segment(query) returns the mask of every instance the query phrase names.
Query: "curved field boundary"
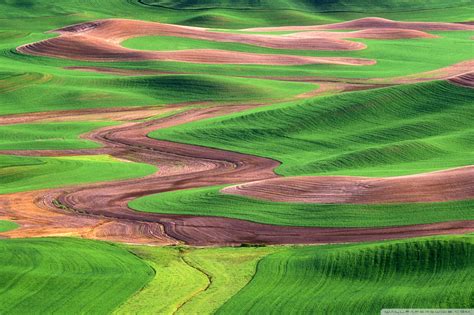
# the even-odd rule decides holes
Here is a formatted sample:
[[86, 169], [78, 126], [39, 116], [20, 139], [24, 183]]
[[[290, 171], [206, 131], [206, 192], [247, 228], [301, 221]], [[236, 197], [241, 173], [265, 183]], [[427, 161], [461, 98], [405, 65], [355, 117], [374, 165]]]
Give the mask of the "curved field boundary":
[[154, 268], [156, 273], [154, 278], [142, 289], [114, 312], [118, 314], [142, 313], [151, 314], [212, 314], [221, 306], [230, 299], [250, 281], [256, 272], [256, 265], [263, 257], [280, 250], [285, 249], [280, 247], [199, 248], [183, 247], [161, 247], [139, 246], [126, 246], [129, 250]]
[[2, 195], [0, 199], [0, 216], [14, 219], [20, 226], [19, 228], [2, 233], [2, 237], [15, 238], [44, 237], [51, 236], [69, 236], [112, 241], [167, 245], [180, 243], [176, 240], [164, 234], [163, 226], [157, 223], [136, 221], [130, 221], [108, 218], [86, 216], [80, 213], [76, 213], [68, 210], [67, 207], [57, 202], [53, 202], [53, 205], [49, 204], [45, 204], [44, 196], [48, 196], [48, 191], [36, 191], [34, 192], [25, 192], [6, 195]]
[[[112, 181], [137, 177], [143, 177], [156, 172], [156, 168], [151, 165], [144, 163], [128, 163], [109, 156], [100, 154], [100, 149], [96, 152], [91, 151], [93, 155], [87, 155], [88, 151], [86, 148], [81, 156], [77, 156], [64, 154], [55, 154], [55, 156], [47, 157], [42, 150], [34, 151], [22, 150], [18, 151], [14, 151], [15, 156], [1, 154], [8, 151], [0, 151], [0, 167], [2, 181], [0, 185], [0, 196], [4, 194], [50, 188], [54, 188], [74, 185], [91, 183], [95, 181]], [[33, 152], [38, 152], [39, 157], [26, 156]], [[71, 153], [76, 152], [71, 149]], [[52, 150], [48, 152], [56, 152]]]
[[437, 223], [461, 220], [474, 220], [474, 199], [457, 201], [430, 203], [363, 204], [332, 204], [310, 203], [275, 202], [235, 195], [223, 194], [219, 192], [222, 186], [201, 188], [172, 191], [145, 196], [131, 201], [128, 206], [135, 210], [147, 213], [223, 217], [279, 226], [326, 227], [338, 228], [359, 227], [363, 228], [397, 226]]
[[467, 87], [474, 88], [474, 72], [470, 72], [465, 74], [454, 77], [449, 79], [449, 82], [459, 85]]
[[278, 104], [241, 113], [154, 131], [148, 136], [164, 140], [176, 141], [275, 158], [283, 163], [275, 171], [285, 176], [340, 175], [374, 176], [381, 177], [414, 174], [469, 165], [473, 162], [471, 135], [472, 131], [471, 119], [474, 115], [472, 100], [474, 90], [443, 82], [432, 82], [390, 87], [373, 90], [347, 93], [288, 104]]

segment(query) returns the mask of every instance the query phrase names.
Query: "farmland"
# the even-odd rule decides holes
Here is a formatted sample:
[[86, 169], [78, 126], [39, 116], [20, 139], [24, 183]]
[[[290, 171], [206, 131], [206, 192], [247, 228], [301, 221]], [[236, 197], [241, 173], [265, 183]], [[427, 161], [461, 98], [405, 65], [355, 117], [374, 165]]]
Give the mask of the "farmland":
[[154, 131], [149, 135], [157, 138], [209, 146], [272, 158], [283, 163], [275, 172], [285, 176], [335, 174], [366, 176], [389, 176], [410, 174], [467, 165], [474, 160], [472, 143], [473, 129], [470, 123], [474, 114], [472, 103], [474, 91], [441, 82], [432, 82], [357, 92], [352, 92], [334, 96], [328, 96], [300, 102], [265, 107], [224, 117], [219, 117], [171, 128]]
[[471, 0], [388, 1], [236, 0], [107, 0], [82, 1], [10, 0], [0, 2], [0, 314], [62, 313], [119, 314], [379, 314], [382, 308], [473, 309], [474, 155], [474, 17]]
[[[7, 281], [2, 284], [2, 311], [27, 311], [41, 299], [42, 311], [62, 311], [65, 305], [59, 303], [67, 297], [68, 311], [91, 309], [95, 312], [138, 313], [172, 313], [205, 312], [228, 313], [237, 308], [249, 313], [257, 313], [269, 308], [277, 308], [283, 311], [314, 312], [320, 311], [349, 313], [354, 310], [361, 313], [374, 314], [383, 306], [428, 307], [470, 307], [472, 291], [468, 286], [472, 281], [472, 236], [452, 236], [350, 245], [334, 245], [295, 247], [212, 248], [208, 249], [148, 247], [144, 246], [120, 247], [98, 242], [59, 238], [44, 239], [4, 240], [0, 241], [4, 255], [2, 262], [2, 273]], [[13, 290], [4, 291], [15, 279], [9, 275], [20, 274], [26, 269], [31, 270]], [[97, 296], [109, 296], [99, 307], [94, 301]], [[14, 255], [17, 264], [14, 269], [7, 260]], [[24, 295], [27, 286], [41, 288]], [[71, 255], [81, 254], [80, 259], [71, 264]], [[131, 294], [139, 287], [144, 287], [130, 298]], [[85, 294], [76, 291], [83, 286]], [[59, 284], [62, 288], [61, 292], [55, 289]], [[376, 297], [366, 295], [367, 290]]]

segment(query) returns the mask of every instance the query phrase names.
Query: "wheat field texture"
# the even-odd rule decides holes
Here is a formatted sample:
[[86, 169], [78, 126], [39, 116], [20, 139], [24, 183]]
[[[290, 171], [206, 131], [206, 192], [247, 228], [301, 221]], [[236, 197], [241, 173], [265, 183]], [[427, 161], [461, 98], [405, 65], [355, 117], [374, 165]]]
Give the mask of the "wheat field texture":
[[473, 0], [273, 0], [55, 0], [0, 0], [0, 314], [380, 314], [383, 309], [411, 309], [403, 314], [419, 314], [419, 308], [435, 312], [474, 313], [474, 8]]

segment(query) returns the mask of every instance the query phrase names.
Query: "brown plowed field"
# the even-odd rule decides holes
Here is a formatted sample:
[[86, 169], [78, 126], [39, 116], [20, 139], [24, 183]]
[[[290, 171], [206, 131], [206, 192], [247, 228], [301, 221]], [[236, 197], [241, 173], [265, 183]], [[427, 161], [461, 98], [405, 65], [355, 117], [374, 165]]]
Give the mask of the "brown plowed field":
[[[465, 74], [451, 78], [449, 81], [455, 84], [467, 87], [474, 88], [474, 72], [470, 72], [470, 73]], [[474, 68], [474, 67], [472, 68], [473, 70]]]
[[22, 227], [18, 229], [2, 233], [2, 237], [35, 237], [58, 236], [72, 236], [134, 243], [157, 244], [163, 245], [168, 244], [175, 244], [180, 243], [165, 234], [163, 228], [160, 224], [156, 223], [133, 221], [127, 221], [112, 219], [79, 215], [77, 213], [65, 211], [59, 208], [55, 209], [48, 205], [44, 205], [48, 191], [37, 191], [3, 195], [1, 195], [0, 202], [0, 218], [5, 219], [13, 220]]
[[376, 178], [341, 176], [322, 176], [288, 177], [265, 180], [223, 188], [222, 193], [241, 195], [259, 199], [281, 202], [293, 202], [329, 204], [333, 203], [342, 204], [374, 204], [420, 202], [440, 202], [470, 199], [474, 199], [474, 166], [469, 166], [447, 170], [406, 176], [380, 178]]

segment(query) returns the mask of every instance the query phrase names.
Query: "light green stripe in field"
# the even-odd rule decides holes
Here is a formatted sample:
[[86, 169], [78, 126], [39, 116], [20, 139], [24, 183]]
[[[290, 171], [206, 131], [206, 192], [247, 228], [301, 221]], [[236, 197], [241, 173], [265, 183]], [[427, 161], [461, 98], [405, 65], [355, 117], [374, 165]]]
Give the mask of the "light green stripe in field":
[[275, 247], [247, 248], [212, 248], [206, 249], [170, 247], [160, 248], [136, 246], [129, 249], [155, 268], [156, 276], [144, 289], [139, 292], [118, 309], [117, 313], [122, 314], [138, 313], [143, 314], [151, 313], [158, 314], [211, 314], [247, 284], [254, 275], [257, 263], [263, 257], [279, 249]]

